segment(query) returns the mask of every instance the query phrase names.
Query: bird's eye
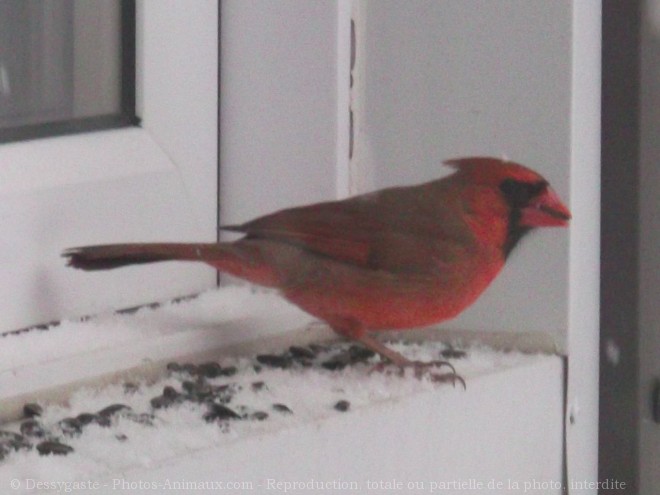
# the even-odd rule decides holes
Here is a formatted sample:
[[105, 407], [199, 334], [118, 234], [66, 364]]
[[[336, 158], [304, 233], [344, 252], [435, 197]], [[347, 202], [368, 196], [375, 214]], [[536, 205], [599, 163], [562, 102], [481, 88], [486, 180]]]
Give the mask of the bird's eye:
[[530, 183], [518, 181], [514, 179], [505, 179], [500, 185], [500, 189], [511, 206], [516, 207], [522, 207], [528, 204], [530, 200], [536, 197], [547, 187], [548, 183], [544, 180]]

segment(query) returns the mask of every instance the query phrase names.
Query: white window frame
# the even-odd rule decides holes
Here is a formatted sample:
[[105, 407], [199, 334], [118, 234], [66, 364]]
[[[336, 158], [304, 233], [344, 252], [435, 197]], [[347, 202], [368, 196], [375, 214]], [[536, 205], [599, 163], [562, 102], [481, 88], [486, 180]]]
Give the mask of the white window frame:
[[216, 276], [210, 268], [168, 267], [89, 277], [65, 268], [60, 254], [66, 247], [96, 243], [147, 240], [188, 240], [213, 241], [217, 239], [218, 109], [218, 51], [219, 3], [215, 0], [189, 2], [140, 0], [137, 5], [137, 112], [142, 121], [142, 126], [0, 145], [0, 215], [3, 219], [4, 240], [0, 244], [0, 256], [5, 272], [0, 283], [0, 332], [111, 308], [119, 308], [196, 292], [215, 284]]
[[[137, 113], [142, 119], [142, 126], [0, 145], [0, 216], [4, 227], [0, 245], [1, 276], [0, 281], [0, 333], [40, 324], [197, 293], [216, 285], [216, 271], [204, 266], [168, 264], [91, 274], [67, 268], [61, 255], [64, 249], [77, 245], [129, 241], [213, 241], [217, 239], [218, 115], [218, 56], [219, 2], [212, 0], [190, 2], [140, 0], [137, 5]], [[144, 363], [154, 349], [166, 349], [165, 354], [185, 353], [187, 347], [196, 344], [184, 336], [148, 342], [139, 335], [125, 343], [98, 342], [98, 347], [84, 352], [66, 352], [71, 343], [54, 331], [33, 331], [63, 353], [56, 359], [44, 362], [0, 363], [0, 421], [18, 417], [24, 401], [64, 397], [73, 385], [106, 379], [122, 370]], [[30, 356], [30, 345], [46, 345], [33, 340], [16, 354]], [[21, 337], [10, 335], [0, 339], [0, 345], [13, 339]]]
[[[218, 155], [218, 88], [222, 86], [222, 167], [220, 217], [222, 224], [243, 221], [279, 208], [348, 194], [348, 142], [350, 1], [324, 2], [281, 1], [270, 11], [263, 2], [222, 1], [222, 81], [217, 80], [219, 1], [182, 2], [174, 0], [142, 0], [138, 5], [138, 114], [142, 119], [142, 127], [0, 146], [0, 160], [8, 163], [23, 156], [22, 165], [0, 171], [0, 196], [16, 195], [21, 214], [16, 215], [10, 206], [0, 205], [0, 215], [29, 216], [28, 239], [21, 250], [12, 246], [0, 255], [23, 263], [28, 252], [29, 266], [21, 266], [13, 278], [41, 276], [38, 288], [22, 287], [20, 305], [29, 313], [2, 308], [15, 317], [8, 329], [25, 327], [24, 321], [35, 322], [93, 314], [194, 293], [216, 285], [216, 272], [207, 266], [190, 263], [165, 263], [90, 273], [66, 268], [60, 254], [66, 247], [106, 242], [167, 241], [213, 241], [217, 239], [218, 183], [216, 179]], [[239, 317], [249, 304], [234, 300], [222, 308], [212, 324], [187, 322], [156, 337], [138, 332], [130, 340], [97, 342], [80, 353], [81, 344], [56, 341], [61, 356], [0, 368], [0, 421], [19, 417], [23, 402], [63, 400], [75, 386], [120, 380], [127, 372], [133, 378], [161, 373], [167, 360], [218, 356], [219, 349], [272, 333], [278, 334], [308, 325], [309, 316], [280, 299], [267, 307], [267, 317], [257, 313]], [[50, 217], [34, 220], [28, 213], [34, 203]], [[104, 218], [115, 215], [114, 206], [127, 221], [109, 226]], [[70, 170], [56, 171], [44, 157], [72, 165]], [[88, 201], [101, 203], [97, 211], [80, 210]], [[36, 226], [50, 225], [53, 238], [40, 234]], [[266, 40], [284, 38], [275, 48]], [[72, 200], [61, 197], [62, 191], [73, 193]], [[0, 289], [9, 295], [12, 284]], [[264, 37], [253, 39], [255, 29]], [[17, 220], [15, 231], [23, 229]], [[56, 340], [56, 331], [47, 332]]]

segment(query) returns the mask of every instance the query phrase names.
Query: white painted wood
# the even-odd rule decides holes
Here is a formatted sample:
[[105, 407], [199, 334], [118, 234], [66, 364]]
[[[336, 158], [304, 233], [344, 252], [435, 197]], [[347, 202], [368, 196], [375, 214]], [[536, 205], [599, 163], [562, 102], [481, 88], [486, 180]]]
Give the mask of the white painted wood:
[[[601, 38], [601, 2], [594, 0], [572, 2], [571, 88], [570, 137], [570, 203], [573, 214], [570, 231], [568, 300], [569, 299], [567, 336], [568, 374], [566, 438], [567, 442], [567, 473], [569, 480], [597, 481], [598, 477], [597, 445], [598, 441], [599, 328], [600, 238], [600, 138]], [[597, 493], [593, 487], [588, 493]]]
[[351, 194], [357, 194], [375, 189], [373, 158], [370, 152], [369, 128], [364, 124], [370, 121], [366, 111], [370, 104], [366, 100], [366, 87], [365, 83], [368, 79], [366, 72], [368, 59], [367, 52], [367, 24], [369, 4], [363, 1], [352, 1], [352, 20], [355, 31], [355, 41], [353, 66], [351, 70], [351, 78], [352, 82], [350, 107], [352, 112], [353, 133], [353, 151], [349, 166], [350, 184]]
[[139, 113], [143, 120], [143, 127], [0, 145], [0, 205], [4, 228], [0, 254], [4, 271], [0, 283], [1, 331], [107, 308], [137, 304], [197, 291], [214, 285], [215, 275], [212, 270], [182, 267], [152, 267], [139, 272], [103, 275], [83, 275], [63, 268], [63, 260], [58, 256], [64, 248], [82, 244], [145, 240], [211, 240], [216, 239], [217, 127], [217, 54], [218, 3], [210, 0], [185, 4], [178, 2], [139, 2], [138, 29], [138, 89], [140, 97]]
[[352, 102], [350, 81], [351, 77], [351, 34], [352, 0], [337, 0], [337, 16], [336, 39], [337, 43], [336, 60], [336, 82], [337, 86], [336, 101], [337, 108], [336, 121], [336, 192], [336, 199], [342, 199], [352, 195], [352, 188], [350, 170], [350, 110]]
[[139, 107], [143, 120], [142, 125], [159, 145], [175, 165], [194, 216], [209, 241], [216, 238], [218, 199], [217, 181], [218, 167], [218, 103], [219, 99], [218, 56], [219, 2], [215, 0], [197, 0], [191, 3], [172, 0], [144, 1], [140, 3], [138, 22], [141, 26], [138, 39], [138, 62], [141, 69], [142, 83], [139, 87]]
[[[81, 184], [112, 180], [118, 181], [130, 176], [145, 173], [153, 173], [174, 168], [162, 151], [147, 132], [138, 127], [35, 140], [27, 143], [17, 142], [0, 145], [0, 152], [4, 162], [0, 170], [0, 194], [7, 197], [14, 197], [44, 190], [61, 189], [69, 186], [74, 187]], [[66, 166], [58, 167], [52, 162], [56, 159]], [[112, 153], [100, 153], [105, 146]]]
[[346, 34], [346, 19], [339, 21], [339, 12], [345, 17], [348, 11], [340, 1], [311, 2], [304, 0], [224, 0], [222, 5], [221, 48], [222, 52], [221, 99], [221, 222], [226, 224], [245, 221], [281, 208], [335, 198], [346, 191], [344, 166], [338, 167], [345, 153], [347, 129], [340, 134], [340, 128], [347, 119], [345, 110], [339, 110], [348, 106], [346, 89], [338, 90], [338, 84], [348, 84], [346, 68], [347, 40], [338, 39], [338, 33]]
[[[117, 144], [117, 151], [112, 157], [141, 163], [143, 171], [127, 171], [118, 166], [115, 177], [109, 176], [97, 167], [85, 167], [89, 151], [94, 155], [93, 145], [74, 147], [81, 153], [71, 157], [69, 164], [90, 170], [88, 175], [60, 177], [46, 173], [40, 187], [28, 192], [17, 185], [17, 194], [4, 193], [0, 208], [7, 236], [0, 241], [3, 276], [0, 285], [3, 330], [19, 328], [31, 323], [45, 322], [67, 316], [81, 315], [194, 292], [212, 284], [213, 272], [200, 267], [147, 267], [130, 270], [91, 274], [67, 268], [61, 254], [65, 248], [85, 244], [141, 239], [146, 240], [189, 238], [202, 239], [201, 229], [190, 214], [182, 214], [178, 208], [189, 200], [183, 192], [179, 178], [160, 148], [142, 131], [134, 129], [123, 131], [110, 131], [103, 137], [91, 135], [88, 140]], [[91, 159], [89, 163], [112, 166], [117, 162]], [[59, 144], [78, 137], [54, 139]], [[69, 157], [69, 150], [63, 152], [60, 156]], [[41, 162], [35, 161], [33, 165], [38, 169]]]

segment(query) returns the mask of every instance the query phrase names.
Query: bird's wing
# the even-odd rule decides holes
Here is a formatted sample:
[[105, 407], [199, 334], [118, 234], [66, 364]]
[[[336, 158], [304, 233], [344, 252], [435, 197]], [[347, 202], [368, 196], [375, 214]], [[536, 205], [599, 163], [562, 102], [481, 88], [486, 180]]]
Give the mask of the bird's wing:
[[429, 215], [428, 211], [415, 207], [415, 202], [406, 202], [407, 209], [401, 210], [401, 201], [392, 201], [390, 192], [373, 194], [348, 200], [322, 203], [279, 211], [240, 225], [223, 227], [227, 230], [245, 233], [248, 239], [265, 239], [295, 245], [313, 253], [366, 268], [394, 272], [424, 272], [455, 260], [460, 254], [465, 233], [456, 236], [456, 226]]

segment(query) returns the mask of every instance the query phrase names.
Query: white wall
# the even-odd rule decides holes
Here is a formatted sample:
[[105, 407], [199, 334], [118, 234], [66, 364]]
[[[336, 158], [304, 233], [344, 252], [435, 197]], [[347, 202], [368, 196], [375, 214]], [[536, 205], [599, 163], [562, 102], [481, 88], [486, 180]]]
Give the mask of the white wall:
[[[528, 165], [543, 174], [567, 202], [569, 197], [571, 152], [571, 3], [566, 1], [554, 2], [487, 1], [455, 2], [377, 0], [366, 3], [366, 32], [357, 33], [365, 47], [363, 136], [360, 167], [368, 168], [373, 188], [434, 179], [448, 172], [440, 163], [450, 157], [484, 155], [504, 156]], [[527, 238], [515, 250], [506, 269], [478, 302], [446, 327], [485, 330], [550, 331], [562, 347], [566, 337], [568, 309], [568, 230], [546, 229]]]
[[337, 74], [346, 72], [338, 66], [338, 1], [311, 2], [304, 0], [224, 0], [222, 4], [221, 47], [221, 175], [220, 198], [221, 224], [242, 222], [277, 209], [311, 202], [336, 198], [343, 163], [347, 160], [347, 151], [340, 156], [342, 144], [348, 134], [347, 121], [339, 125], [338, 98], [341, 93]]

